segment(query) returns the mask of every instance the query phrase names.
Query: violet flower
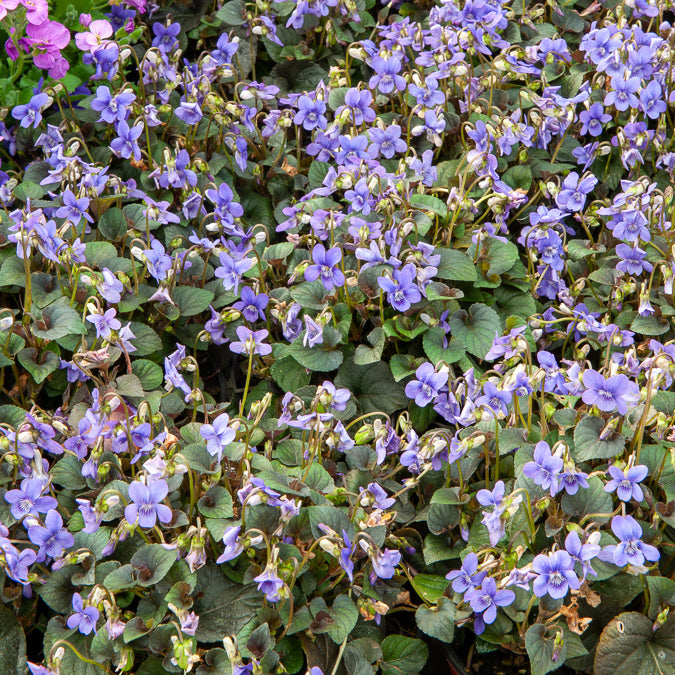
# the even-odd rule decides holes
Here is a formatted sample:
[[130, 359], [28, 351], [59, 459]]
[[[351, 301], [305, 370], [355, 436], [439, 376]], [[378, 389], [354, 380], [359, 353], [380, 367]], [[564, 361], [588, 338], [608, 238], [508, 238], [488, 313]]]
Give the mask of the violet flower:
[[231, 351], [235, 353], [249, 355], [254, 354], [258, 354], [262, 356], [269, 355], [272, 351], [272, 346], [263, 342], [263, 341], [270, 333], [265, 329], [257, 331], [252, 331], [244, 326], [238, 326], [236, 331], [239, 340], [231, 343], [230, 346]]
[[312, 257], [314, 264], [309, 266], [305, 271], [304, 276], [307, 281], [314, 281], [320, 278], [323, 285], [326, 291], [330, 291], [337, 287], [342, 287], [345, 282], [345, 276], [337, 266], [342, 259], [342, 253], [339, 247], [334, 247], [326, 251], [325, 247], [321, 244], [316, 244], [312, 251]]
[[611, 528], [616, 537], [620, 540], [618, 545], [606, 546], [598, 556], [602, 561], [612, 562], [619, 567], [623, 567], [629, 564], [635, 566], [642, 566], [646, 560], [652, 562], [659, 560], [660, 554], [657, 548], [641, 541], [642, 530], [638, 522], [632, 516], [613, 516], [611, 524]]
[[538, 598], [547, 594], [553, 599], [561, 599], [566, 596], [570, 588], [576, 590], [580, 589], [580, 583], [574, 571], [574, 563], [569, 553], [563, 549], [546, 555], [542, 554], [536, 556], [532, 564], [533, 569], [538, 575], [533, 584], [533, 591]]
[[7, 502], [12, 505], [10, 510], [13, 517], [19, 520], [29, 515], [37, 517], [39, 513], [45, 513], [57, 507], [57, 500], [50, 496], [42, 496], [45, 486], [43, 480], [39, 478], [29, 478], [21, 481], [20, 489], [13, 489], [6, 492], [4, 497]]
[[545, 441], [540, 441], [535, 445], [534, 454], [534, 461], [527, 462], [523, 468], [523, 474], [532, 480], [544, 490], [550, 490], [551, 496], [555, 496], [559, 488], [559, 475], [563, 468], [564, 463], [562, 458], [553, 455], [549, 446]]
[[278, 575], [276, 561], [268, 562], [264, 571], [253, 579], [258, 585], [258, 590], [263, 593], [268, 601], [274, 603], [282, 599], [280, 592], [285, 584]]
[[606, 379], [597, 371], [589, 369], [583, 373], [583, 382], [586, 388], [582, 395], [583, 401], [588, 405], [594, 405], [603, 412], [610, 412], [616, 409], [620, 415], [626, 415], [629, 404], [637, 403], [639, 396], [639, 390], [638, 385], [630, 381], [626, 375], [620, 374]]
[[53, 558], [58, 558], [63, 552], [74, 544], [74, 536], [63, 527], [63, 521], [60, 514], [54, 509], [47, 512], [44, 522], [44, 526], [38, 525], [33, 525], [28, 528], [28, 535], [31, 541], [40, 547], [37, 560], [39, 562], [44, 561], [46, 556]]
[[96, 623], [100, 615], [99, 611], [96, 607], [90, 606], [84, 607], [82, 598], [79, 593], [74, 593], [72, 597], [72, 605], [75, 612], [67, 619], [67, 624], [69, 628], [73, 629], [77, 628], [82, 635], [89, 635], [92, 631], [97, 632]]
[[486, 571], [477, 572], [478, 568], [478, 558], [475, 552], [471, 552], [466, 555], [459, 570], [454, 570], [448, 573], [445, 578], [452, 583], [452, 587], [455, 592], [463, 594], [480, 586], [487, 575]]
[[470, 603], [471, 607], [476, 614], [474, 625], [474, 629], [477, 635], [482, 634], [485, 629], [485, 625], [493, 623], [496, 619], [498, 607], [505, 607], [511, 604], [515, 599], [515, 593], [508, 589], [497, 590], [496, 582], [491, 576], [484, 579], [481, 587], [467, 592], [464, 597], [465, 601]]
[[382, 276], [377, 279], [380, 288], [386, 293], [388, 303], [395, 309], [400, 312], [405, 312], [415, 303], [421, 301], [421, 294], [415, 282], [416, 276], [416, 269], [414, 264], [410, 263], [399, 269], [395, 269], [392, 273], [392, 279]]
[[621, 501], [627, 502], [633, 499], [641, 503], [644, 497], [642, 489], [639, 484], [647, 475], [648, 471], [648, 467], [644, 465], [637, 465], [630, 468], [624, 472], [617, 465], [612, 465], [607, 468], [612, 480], [607, 483], [604, 488], [606, 492], [615, 492]]
[[137, 522], [141, 528], [153, 528], [158, 520], [165, 524], [171, 522], [173, 516], [170, 508], [161, 502], [165, 499], [168, 493], [168, 485], [164, 479], [160, 479], [147, 486], [139, 481], [132, 482], [129, 487], [129, 496], [132, 502], [125, 507], [125, 517], [129, 524], [133, 525]]
[[243, 286], [240, 301], [233, 304], [234, 308], [242, 312], [243, 316], [248, 322], [253, 323], [259, 319], [265, 321], [265, 315], [264, 310], [267, 306], [269, 302], [269, 297], [266, 293], [256, 294], [249, 286]]
[[223, 536], [222, 540], [225, 545], [225, 550], [216, 560], [217, 564], [233, 560], [239, 556], [243, 552], [244, 548], [239, 539], [239, 534], [241, 530], [241, 526], [232, 526], [227, 528]]
[[229, 426], [229, 417], [227, 413], [222, 413], [213, 420], [213, 425], [209, 424], [203, 424], [200, 430], [200, 434], [207, 442], [206, 448], [210, 455], [218, 457], [218, 462], [221, 461], [223, 449], [228, 445], [233, 442], [236, 436], [236, 431]]
[[424, 407], [437, 398], [441, 390], [448, 382], [448, 373], [444, 371], [436, 372], [435, 368], [430, 362], [426, 362], [416, 369], [415, 379], [407, 383], [405, 390], [406, 396], [410, 399], [414, 399], [415, 403], [420, 407]]

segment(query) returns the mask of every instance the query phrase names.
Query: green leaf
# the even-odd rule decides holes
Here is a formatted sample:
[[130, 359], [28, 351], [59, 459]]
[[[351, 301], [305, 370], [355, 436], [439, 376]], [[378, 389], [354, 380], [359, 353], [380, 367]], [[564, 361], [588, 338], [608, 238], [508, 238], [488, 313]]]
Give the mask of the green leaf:
[[119, 238], [123, 237], [127, 231], [127, 222], [123, 211], [118, 207], [112, 207], [105, 211], [98, 221], [98, 228], [102, 235], [108, 240], [114, 241]]
[[37, 350], [33, 348], [27, 348], [18, 353], [18, 361], [23, 365], [33, 378], [38, 385], [42, 382], [53, 372], [58, 369], [60, 361], [58, 356], [53, 351], [45, 350], [39, 357]]
[[425, 537], [423, 547], [423, 554], [426, 565], [430, 565], [437, 562], [455, 558], [459, 555], [447, 541], [446, 537], [428, 534]]
[[143, 388], [139, 377], [133, 374], [124, 374], [117, 377], [115, 384], [117, 391], [125, 397], [131, 397], [140, 398], [144, 396]]
[[574, 429], [574, 447], [573, 456], [576, 461], [581, 462], [596, 459], [609, 459], [615, 457], [624, 451], [625, 444], [625, 438], [617, 432], [610, 433], [607, 439], [601, 440], [600, 435], [605, 425], [601, 418], [592, 416], [584, 416]]
[[107, 262], [117, 260], [117, 250], [115, 246], [109, 242], [99, 241], [95, 241], [86, 243], [85, 257], [88, 265], [92, 267], [97, 267], [100, 269], [111, 266]]
[[353, 525], [347, 516], [346, 512], [332, 505], [327, 505], [323, 506], [314, 506], [306, 507], [311, 530], [314, 537], [318, 539], [326, 533], [318, 526], [322, 524], [328, 526], [340, 535], [344, 529], [351, 538], [354, 529]]
[[144, 391], [151, 391], [161, 386], [164, 377], [162, 369], [159, 365], [151, 361], [144, 359], [137, 359], [132, 362], [132, 372], [139, 380]]
[[443, 223], [448, 217], [448, 209], [447, 204], [440, 199], [431, 195], [415, 193], [411, 196], [410, 201], [411, 205], [421, 210], [431, 212], [437, 215]]
[[418, 595], [426, 602], [432, 604], [438, 602], [449, 584], [448, 580], [443, 576], [427, 574], [418, 574], [412, 578], [412, 585]]
[[435, 253], [441, 256], [441, 260], [437, 266], [438, 270], [436, 277], [440, 279], [455, 281], [475, 282], [477, 278], [476, 268], [473, 262], [464, 252], [454, 249], [443, 248], [435, 250]]
[[469, 309], [469, 313], [463, 310], [459, 310], [452, 315], [448, 322], [451, 328], [451, 334], [466, 346], [467, 351], [477, 357], [483, 359], [491, 347], [496, 334], [501, 334], [502, 326], [499, 316], [493, 309], [481, 303], [474, 303]]
[[275, 360], [270, 369], [270, 374], [277, 384], [282, 388], [284, 392], [295, 391], [310, 383], [310, 375], [305, 367], [300, 364], [291, 356], [286, 357]]
[[326, 292], [325, 288], [320, 280], [315, 280], [310, 282], [306, 281], [295, 287], [290, 290], [291, 297], [304, 308], [321, 310], [325, 307], [326, 303], [324, 299]]
[[[564, 512], [568, 515], [579, 517], [592, 514], [609, 513], [613, 510], [612, 496], [604, 490], [604, 484], [599, 477], [595, 476], [588, 479], [589, 488], [585, 490], [580, 490], [574, 495], [564, 494], [561, 501], [561, 505]], [[601, 517], [595, 516], [593, 520], [599, 523], [603, 523], [609, 521], [609, 516], [605, 517]]]
[[207, 308], [214, 298], [214, 293], [206, 289], [198, 288], [187, 286], [177, 286], [172, 292], [171, 297], [176, 304], [180, 311], [182, 317], [193, 316], [201, 313]]
[[47, 340], [55, 340], [73, 334], [81, 335], [86, 333], [86, 328], [81, 320], [80, 315], [77, 311], [69, 306], [59, 305], [51, 305], [42, 310], [42, 318], [33, 324], [33, 332], [37, 337]]
[[17, 427], [25, 421], [26, 411], [20, 407], [7, 404], [0, 405], [0, 422], [15, 427]]
[[454, 636], [454, 628], [455, 606], [449, 598], [445, 597], [441, 597], [436, 606], [430, 608], [424, 605], [420, 606], [416, 612], [415, 618], [417, 625], [423, 632], [432, 637], [447, 643], [452, 643]]
[[[567, 645], [564, 640], [564, 634], [561, 627], [556, 629], [555, 625], [547, 638], [547, 627], [542, 624], [533, 624], [527, 631], [525, 637], [525, 643], [530, 662], [532, 675], [544, 675], [561, 667], [567, 657]], [[559, 646], [555, 644], [556, 637], [563, 642]]]
[[668, 675], [675, 672], [675, 617], [669, 617], [665, 624], [655, 631], [651, 620], [637, 612], [627, 612], [615, 617], [602, 632], [596, 649], [593, 669], [594, 675]]
[[[430, 361], [437, 367], [441, 361], [450, 364], [459, 361], [466, 353], [466, 346], [456, 337], [449, 337], [441, 327], [430, 328], [424, 335], [423, 340], [424, 350]], [[449, 341], [446, 349], [443, 345], [445, 338]]]
[[345, 361], [335, 380], [336, 386], [347, 387], [358, 400], [362, 413], [373, 412], [384, 412], [389, 414], [406, 407], [408, 402], [403, 385], [394, 381], [387, 364], [383, 362], [358, 367], [351, 358]]
[[162, 342], [160, 338], [154, 330], [148, 326], [139, 322], [132, 321], [130, 327], [135, 339], [131, 340], [132, 344], [137, 348], [133, 355], [140, 357], [149, 355], [161, 350]]
[[389, 364], [394, 380], [398, 382], [414, 373], [416, 369], [421, 363], [417, 364], [417, 359], [413, 356], [409, 354], [395, 354], [390, 359]]
[[233, 515], [233, 504], [232, 497], [226, 488], [219, 486], [212, 486], [199, 500], [197, 505], [199, 510], [203, 515], [214, 518], [231, 518]]
[[74, 567], [69, 566], [50, 572], [46, 578], [44, 583], [38, 586], [38, 594], [47, 605], [56, 612], [63, 613], [67, 613], [71, 611], [73, 593], [77, 590], [71, 581], [73, 575], [75, 571]]
[[354, 357], [354, 363], [358, 365], [366, 365], [380, 361], [385, 343], [385, 334], [383, 328], [377, 327], [368, 335], [368, 341], [372, 346], [372, 348], [362, 344], [357, 346]]
[[420, 640], [400, 635], [389, 635], [382, 643], [382, 650], [383, 660], [380, 665], [383, 675], [402, 675], [406, 673], [417, 674], [423, 669], [428, 657], [428, 649], [425, 643]]
[[22, 628], [14, 614], [6, 604], [0, 602], [0, 675], [23, 675], [26, 669], [26, 639]]
[[285, 260], [295, 249], [294, 244], [290, 242], [281, 242], [283, 243], [274, 244], [264, 248], [262, 257], [264, 261]]
[[665, 577], [659, 577], [647, 576], [646, 581], [648, 586], [650, 603], [649, 606], [649, 618], [654, 620], [663, 608], [675, 606], [675, 581]]
[[318, 634], [327, 633], [336, 644], [341, 644], [349, 635], [357, 623], [359, 613], [354, 603], [345, 595], [339, 595], [329, 610], [323, 598], [314, 598], [310, 604], [310, 610], [314, 618], [311, 628], [312, 632]]
[[527, 193], [530, 189], [533, 179], [530, 167], [523, 165], [517, 165], [509, 168], [502, 176], [503, 181], [512, 188], [516, 189], [520, 189]]
[[300, 364], [304, 367], [312, 371], [319, 372], [327, 372], [335, 370], [343, 363], [344, 356], [341, 350], [329, 348], [325, 348], [326, 344], [318, 345], [314, 347], [303, 347], [301, 340], [297, 340], [287, 348], [287, 354], [292, 357]]
[[173, 564], [176, 560], [176, 555], [175, 551], [167, 550], [159, 544], [148, 544], [139, 549], [131, 559], [132, 574], [135, 575], [136, 583], [141, 586], [148, 587], [153, 585], [160, 581], [166, 575]]
[[255, 618], [257, 610], [262, 606], [262, 597], [255, 584], [241, 584], [233, 582], [223, 575], [221, 568], [213, 564], [208, 564], [197, 571], [197, 585], [193, 597], [195, 598], [194, 611], [200, 618], [196, 636], [200, 642], [221, 642], [224, 635], [237, 635], [251, 619]]
[[639, 334], [651, 336], [658, 336], [668, 332], [671, 327], [671, 322], [666, 318], [654, 315], [642, 317], [638, 315], [633, 321], [630, 326], [630, 330]]
[[78, 459], [72, 455], [65, 455], [55, 464], [51, 472], [53, 482], [57, 484], [74, 490], [81, 489], [87, 485], [81, 473], [82, 466]]
[[38, 200], [44, 195], [45, 191], [41, 185], [27, 181], [23, 181], [14, 188], [13, 193], [14, 197], [24, 202], [25, 202], [29, 199], [34, 200]]
[[216, 18], [226, 24], [232, 26], [240, 26], [244, 24], [246, 20], [245, 8], [245, 4], [243, 0], [232, 0], [224, 4], [220, 10], [216, 14]]

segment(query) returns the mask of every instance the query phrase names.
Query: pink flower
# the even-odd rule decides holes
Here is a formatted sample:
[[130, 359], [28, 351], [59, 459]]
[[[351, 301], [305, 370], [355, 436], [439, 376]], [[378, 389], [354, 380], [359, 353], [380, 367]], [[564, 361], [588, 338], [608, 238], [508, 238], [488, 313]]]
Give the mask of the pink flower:
[[0, 0], [0, 20], [4, 19], [7, 15], [8, 11], [16, 9], [19, 4], [19, 0]]
[[130, 7], [134, 8], [141, 14], [145, 13], [146, 5], [146, 0], [125, 0], [124, 4]]
[[75, 41], [78, 48], [83, 51], [88, 52], [92, 52], [100, 45], [106, 42], [109, 37], [114, 33], [111, 24], [106, 20], [93, 20], [88, 27], [89, 31], [75, 34]]
[[48, 19], [48, 7], [47, 0], [21, 0], [21, 4], [26, 8], [26, 17], [29, 24], [38, 25], [45, 23]]
[[69, 69], [68, 61], [61, 56], [60, 50], [67, 46], [70, 41], [70, 33], [67, 28], [58, 22], [52, 21], [47, 21], [40, 25], [28, 24], [26, 31], [28, 36], [24, 41], [33, 48], [34, 54], [33, 62], [39, 68], [48, 70], [49, 76], [55, 79], [63, 77]]

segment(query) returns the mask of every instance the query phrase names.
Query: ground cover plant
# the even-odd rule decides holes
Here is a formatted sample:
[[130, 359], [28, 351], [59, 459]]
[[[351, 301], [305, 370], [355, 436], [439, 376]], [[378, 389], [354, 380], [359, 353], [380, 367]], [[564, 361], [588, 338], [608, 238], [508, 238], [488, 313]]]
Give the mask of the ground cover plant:
[[0, 673], [91, 675], [103, 672], [352, 675], [441, 672], [504, 653], [521, 655], [533, 675], [556, 671], [642, 675], [675, 672], [675, 463], [674, 196], [675, 16], [671, 0], [506, 2], [322, 0], [155, 4], [140, 0], [105, 3], [0, 0], [0, 28], [7, 56], [0, 64], [0, 545]]

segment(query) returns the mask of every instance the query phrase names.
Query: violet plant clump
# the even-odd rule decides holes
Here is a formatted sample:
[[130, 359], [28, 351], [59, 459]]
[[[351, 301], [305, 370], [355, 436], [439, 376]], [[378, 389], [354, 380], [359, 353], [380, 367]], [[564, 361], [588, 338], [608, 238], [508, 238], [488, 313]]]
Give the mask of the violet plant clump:
[[673, 601], [675, 529], [675, 344], [673, 284], [675, 277], [675, 93], [673, 3], [636, 0], [620, 3], [407, 2], [221, 2], [187, 10], [181, 3], [132, 0], [82, 7], [42, 0], [2, 0], [0, 30], [7, 58], [0, 61], [0, 411], [0, 650], [11, 672], [56, 673], [413, 673], [448, 667], [435, 661], [442, 641], [464, 661], [527, 654], [530, 672], [621, 672], [620, 654], [638, 652], [644, 672], [675, 672]]

